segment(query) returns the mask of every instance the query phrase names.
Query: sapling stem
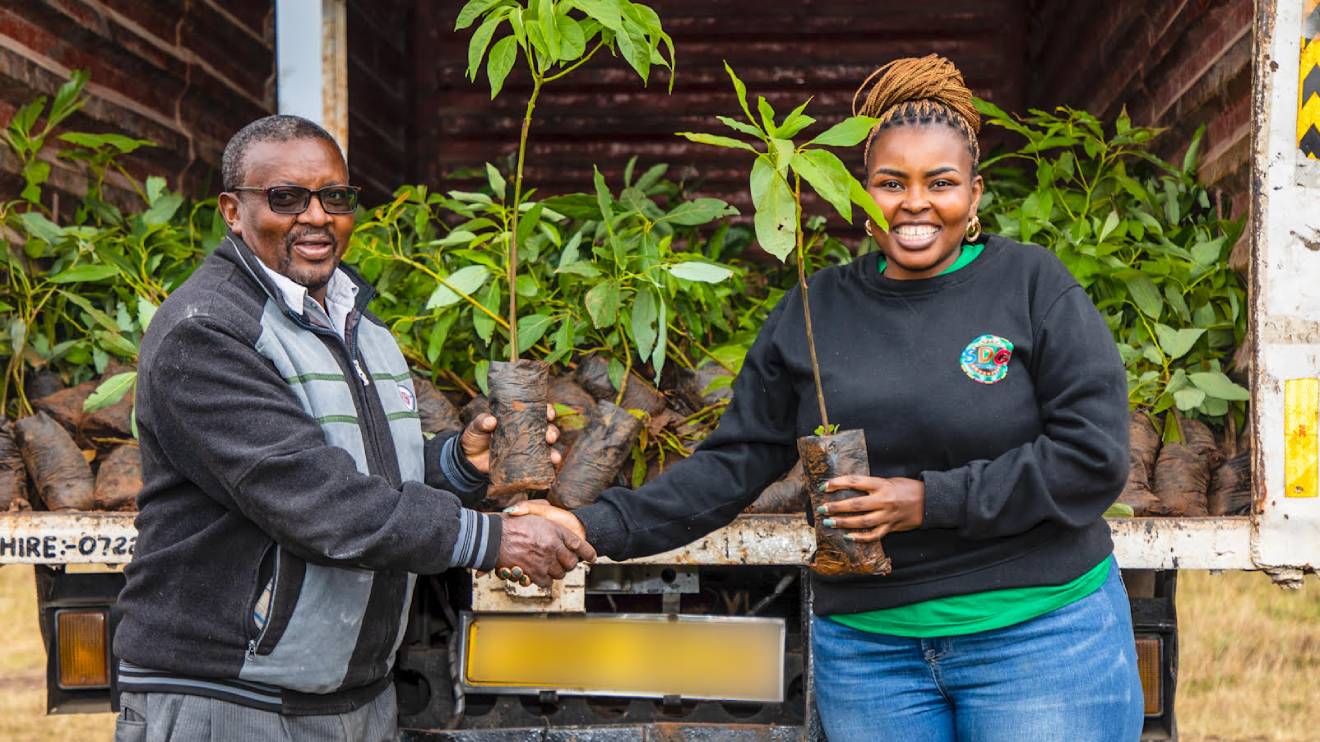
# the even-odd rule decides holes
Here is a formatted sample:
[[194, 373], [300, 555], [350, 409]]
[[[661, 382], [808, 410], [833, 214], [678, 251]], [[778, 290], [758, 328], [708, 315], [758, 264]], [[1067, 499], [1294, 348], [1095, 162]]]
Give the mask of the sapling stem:
[[801, 178], [794, 172], [794, 195], [797, 227], [795, 248], [796, 252], [798, 281], [801, 292], [805, 329], [817, 401], [824, 431], [827, 435], [831, 429], [822, 385], [820, 368], [815, 346], [804, 260], [803, 235], [801, 227], [801, 203], [800, 188]]

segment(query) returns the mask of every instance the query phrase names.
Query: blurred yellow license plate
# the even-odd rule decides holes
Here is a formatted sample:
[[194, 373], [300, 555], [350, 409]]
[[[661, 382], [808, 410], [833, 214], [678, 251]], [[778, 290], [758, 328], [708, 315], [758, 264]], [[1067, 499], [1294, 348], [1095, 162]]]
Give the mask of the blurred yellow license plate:
[[476, 692], [515, 693], [551, 690], [571, 694], [659, 697], [677, 695], [683, 698], [782, 702], [785, 625], [781, 619], [633, 614], [590, 616], [529, 616], [465, 614], [463, 680], [468, 690]]

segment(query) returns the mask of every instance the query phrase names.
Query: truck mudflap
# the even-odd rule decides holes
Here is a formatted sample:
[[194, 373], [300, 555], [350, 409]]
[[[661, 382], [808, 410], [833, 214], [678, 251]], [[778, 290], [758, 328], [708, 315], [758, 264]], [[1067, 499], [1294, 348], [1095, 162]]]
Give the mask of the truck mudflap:
[[744, 724], [706, 724], [653, 723], [638, 725], [575, 727], [545, 727], [510, 729], [476, 729], [433, 731], [404, 730], [401, 738], [408, 742], [796, 742], [803, 739], [817, 739], [810, 735], [804, 736], [804, 728], [799, 726]]

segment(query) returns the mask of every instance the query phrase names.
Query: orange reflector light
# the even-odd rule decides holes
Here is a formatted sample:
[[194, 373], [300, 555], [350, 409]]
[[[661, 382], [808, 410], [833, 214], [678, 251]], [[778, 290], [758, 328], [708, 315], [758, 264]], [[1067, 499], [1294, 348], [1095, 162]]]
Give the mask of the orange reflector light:
[[1163, 713], [1162, 672], [1162, 649], [1163, 641], [1159, 636], [1137, 636], [1135, 642], [1139, 673], [1144, 699], [1144, 712], [1146, 716], [1158, 716]]
[[60, 688], [87, 688], [108, 687], [110, 683], [107, 638], [107, 616], [105, 610], [61, 610], [56, 613], [56, 631], [59, 666], [58, 684]]

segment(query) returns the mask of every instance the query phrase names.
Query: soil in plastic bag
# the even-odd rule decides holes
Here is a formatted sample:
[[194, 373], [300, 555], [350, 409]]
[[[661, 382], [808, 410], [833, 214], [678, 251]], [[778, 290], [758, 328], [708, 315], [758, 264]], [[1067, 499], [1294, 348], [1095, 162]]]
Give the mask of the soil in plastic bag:
[[[613, 401], [618, 391], [610, 381], [608, 374], [608, 361], [600, 356], [591, 355], [581, 359], [576, 372], [576, 381], [596, 399]], [[634, 372], [629, 374], [627, 386], [619, 406], [625, 409], [640, 409], [653, 417], [657, 416], [665, 409], [667, 402], [666, 398], [657, 388], [644, 378]]]
[[548, 394], [550, 403], [558, 408], [555, 423], [561, 433], [555, 447], [565, 458], [589, 424], [595, 414], [596, 400], [584, 389], [567, 376], [558, 376], [551, 379]]
[[416, 393], [416, 408], [420, 418], [421, 428], [424, 433], [437, 433], [461, 430], [464, 426], [457, 409], [428, 379], [414, 375], [412, 379]]
[[642, 430], [642, 422], [630, 412], [607, 401], [597, 402], [595, 415], [573, 447], [560, 470], [557, 483], [549, 497], [552, 504], [562, 508], [573, 509], [592, 503], [612, 483], [625, 463]]
[[1129, 505], [1136, 516], [1144, 516], [1159, 508], [1159, 500], [1151, 489], [1150, 483], [1160, 445], [1160, 437], [1148, 415], [1141, 411], [1132, 411], [1130, 419], [1130, 467], [1127, 482], [1117, 502]]
[[694, 371], [685, 373], [677, 387], [677, 391], [680, 397], [694, 412], [712, 405], [732, 398], [731, 375], [726, 369], [715, 363], [705, 363]]
[[502, 508], [525, 499], [532, 493], [549, 491], [555, 483], [555, 470], [550, 459], [550, 450], [545, 438], [549, 423], [547, 419], [549, 365], [541, 361], [520, 360], [512, 363], [496, 362], [491, 364], [488, 376], [492, 411], [498, 421], [491, 443], [490, 483], [486, 498], [489, 505]]
[[[805, 436], [798, 439], [798, 450], [808, 481], [812, 513], [821, 505], [863, 495], [860, 491], [847, 490], [825, 493], [820, 491], [822, 484], [837, 476], [856, 475], [869, 476], [870, 470], [864, 432], [860, 430], [849, 430], [827, 436]], [[845, 530], [823, 527], [821, 517], [815, 519], [817, 549], [812, 569], [821, 575], [888, 575], [892, 570], [891, 560], [885, 555], [881, 542], [853, 542], [845, 538]]]
[[94, 481], [90, 467], [68, 431], [52, 418], [40, 412], [15, 423], [15, 437], [38, 499], [49, 510], [91, 510], [94, 506]]
[[132, 437], [132, 424], [133, 394], [127, 394], [114, 404], [91, 413], [84, 412], [84, 402], [105, 379], [114, 374], [108, 372], [102, 379], [92, 380], [32, 401], [34, 409], [45, 412], [69, 430], [87, 441], [97, 438], [116, 438], [127, 439]]
[[1248, 441], [1245, 445], [1239, 442], [1238, 453], [1215, 469], [1212, 475], [1208, 500], [1208, 511], [1211, 516], [1243, 515], [1249, 513], [1252, 505], [1251, 474], [1251, 453]]
[[100, 463], [95, 479], [94, 499], [97, 510], [110, 511], [135, 511], [137, 507], [137, 497], [142, 488], [142, 467], [139, 447], [135, 445], [122, 445], [112, 450], [108, 455], [99, 459]]
[[14, 437], [14, 424], [8, 420], [0, 418], [0, 512], [23, 510], [30, 510], [26, 469], [21, 453]]
[[764, 489], [754, 502], [743, 511], [752, 514], [800, 514], [807, 511], [809, 500], [807, 489], [807, 477], [800, 459], [784, 476]]
[[[1223, 460], [1211, 430], [1198, 420], [1180, 419], [1184, 441], [1180, 443], [1165, 443], [1160, 450], [1154, 471], [1152, 488], [1159, 501], [1150, 513], [1154, 515], [1181, 517], [1196, 517], [1208, 515], [1207, 496], [1211, 473]], [[1174, 424], [1172, 419], [1165, 424]]]

